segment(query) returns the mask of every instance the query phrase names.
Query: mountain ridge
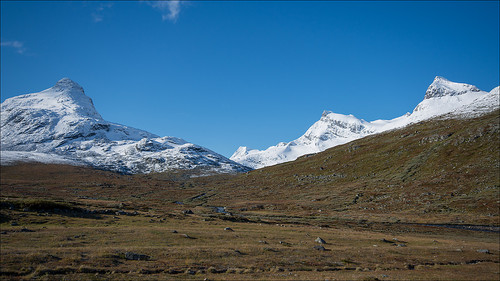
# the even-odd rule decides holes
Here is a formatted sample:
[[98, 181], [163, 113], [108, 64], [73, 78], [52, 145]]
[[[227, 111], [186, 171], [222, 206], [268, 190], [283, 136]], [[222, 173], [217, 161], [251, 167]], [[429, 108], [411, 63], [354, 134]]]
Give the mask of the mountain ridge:
[[237, 149], [230, 159], [249, 167], [260, 168], [294, 160], [303, 155], [320, 152], [332, 147], [339, 145], [370, 135], [402, 127], [425, 120], [448, 114], [448, 118], [471, 117], [489, 112], [499, 107], [499, 101], [498, 86], [488, 93], [480, 90], [475, 86], [463, 83], [452, 82], [440, 76], [436, 76], [434, 80], [427, 90], [423, 101], [418, 104], [411, 113], [389, 120], [376, 120], [369, 122], [351, 115], [336, 114], [330, 111], [324, 111], [319, 121], [315, 122], [302, 136], [290, 142], [283, 142], [263, 150], [252, 150], [247, 147], [241, 147]]

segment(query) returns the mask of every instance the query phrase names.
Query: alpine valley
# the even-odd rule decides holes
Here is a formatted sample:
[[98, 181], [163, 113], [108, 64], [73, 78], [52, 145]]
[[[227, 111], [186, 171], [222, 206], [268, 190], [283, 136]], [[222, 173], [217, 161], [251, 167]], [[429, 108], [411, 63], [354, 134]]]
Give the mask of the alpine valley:
[[402, 127], [439, 116], [443, 118], [472, 118], [499, 108], [499, 86], [489, 92], [485, 92], [472, 85], [452, 82], [442, 77], [437, 76], [427, 90], [423, 101], [417, 105], [411, 114], [409, 113], [391, 120], [377, 120], [370, 122], [357, 118], [352, 115], [345, 115], [324, 111], [319, 121], [313, 124], [301, 137], [288, 143], [282, 142], [265, 150], [250, 150], [246, 147], [242, 146], [232, 155], [230, 159], [248, 167], [260, 168], [294, 160], [301, 156], [316, 153], [338, 145], [347, 143], [366, 136]]
[[182, 170], [198, 174], [229, 173], [238, 173], [295, 160], [301, 156], [320, 152], [332, 147], [371, 135], [406, 126], [434, 118], [472, 118], [492, 111], [499, 108], [499, 86], [489, 92], [482, 91], [472, 85], [452, 82], [442, 77], [437, 76], [427, 90], [423, 101], [416, 106], [413, 112], [390, 120], [377, 120], [368, 122], [351, 115], [345, 115], [324, 111], [319, 121], [313, 124], [301, 137], [288, 143], [282, 142], [265, 150], [250, 150], [246, 147], [240, 147], [229, 159], [208, 149], [175, 137], [161, 137], [145, 131], [106, 121], [101, 116], [96, 110], [91, 99], [85, 95], [83, 88], [75, 82], [67, 78], [63, 78], [52, 87], [41, 92], [18, 96], [5, 100], [1, 105], [1, 165], [8, 165], [18, 162], [33, 162], [86, 165], [96, 168], [133, 174]]
[[41, 92], [18, 96], [5, 100], [1, 105], [1, 161], [3, 165], [19, 162], [34, 162], [82, 165], [125, 173], [145, 173], [178, 170], [195, 170], [199, 173], [230, 173], [248, 171], [248, 168], [232, 161], [223, 156], [205, 148], [175, 137], [161, 137], [145, 131], [105, 121], [96, 110], [91, 99], [85, 95], [83, 88], [75, 82], [67, 78], [63, 78], [52, 87]]
[[[76, 83], [64, 79], [44, 92], [7, 99], [2, 106], [2, 162], [12, 161], [0, 168], [0, 280], [348, 280], [498, 280], [500, 259], [499, 237], [500, 229], [500, 111], [498, 107], [498, 88], [488, 93], [469, 85], [450, 82], [438, 77], [427, 91], [426, 97], [412, 113], [392, 120], [370, 122], [328, 112], [302, 137], [295, 141], [278, 147], [291, 160], [301, 154], [324, 150], [295, 160], [242, 173], [246, 168], [204, 148], [170, 137], [160, 138], [147, 132], [104, 121]], [[192, 171], [199, 168], [212, 175], [193, 177]], [[23, 158], [45, 163], [18, 162]], [[272, 165], [271, 160], [251, 163]]]

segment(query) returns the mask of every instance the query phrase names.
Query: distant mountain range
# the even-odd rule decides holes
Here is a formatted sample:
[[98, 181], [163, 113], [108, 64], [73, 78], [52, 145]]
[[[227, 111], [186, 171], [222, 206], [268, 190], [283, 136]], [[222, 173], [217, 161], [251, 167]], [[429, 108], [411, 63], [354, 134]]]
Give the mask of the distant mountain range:
[[315, 123], [299, 138], [290, 142], [282, 142], [265, 150], [252, 150], [242, 146], [229, 159], [252, 168], [260, 168], [294, 160], [303, 155], [320, 152], [332, 147], [374, 134], [389, 130], [404, 127], [408, 125], [440, 116], [444, 118], [465, 118], [476, 117], [499, 108], [499, 86], [489, 92], [482, 91], [472, 85], [452, 82], [442, 77], [437, 76], [427, 90], [423, 101], [418, 104], [412, 112], [391, 120], [377, 120], [370, 122], [348, 115], [337, 114], [329, 111], [324, 111], [319, 121]]
[[244, 172], [250, 169], [208, 149], [175, 137], [161, 137], [145, 131], [105, 121], [96, 110], [91, 99], [85, 95], [83, 88], [75, 82], [67, 78], [63, 78], [52, 87], [41, 92], [18, 96], [5, 100], [1, 105], [1, 161], [3, 165], [20, 161], [29, 161], [49, 163], [61, 163], [77, 165], [89, 165], [93, 167], [127, 173], [140, 173], [161, 172], [179, 169], [184, 170], [198, 170], [202, 173], [225, 173]]
[[497, 87], [488, 93], [468, 84], [452, 82], [437, 76], [427, 90], [423, 101], [417, 105], [413, 112], [391, 120], [379, 120], [368, 122], [350, 115], [337, 114], [329, 111], [324, 111], [321, 119], [312, 125], [302, 137], [287, 143], [283, 142], [262, 151], [240, 147], [229, 159], [208, 149], [175, 137], [161, 137], [145, 131], [118, 124], [105, 121], [96, 110], [91, 99], [85, 95], [83, 88], [75, 82], [67, 78], [63, 78], [52, 87], [41, 92], [18, 96], [5, 100], [1, 105], [1, 165], [8, 165], [19, 161], [28, 162], [57, 163], [77, 165], [87, 165], [97, 168], [127, 173], [141, 173], [162, 172], [176, 170], [192, 170], [199, 174], [226, 173], [237, 173], [294, 160], [303, 155], [320, 152], [332, 147], [374, 134], [402, 127], [439, 116], [443, 118], [466, 118], [479, 116], [499, 108], [499, 88]]

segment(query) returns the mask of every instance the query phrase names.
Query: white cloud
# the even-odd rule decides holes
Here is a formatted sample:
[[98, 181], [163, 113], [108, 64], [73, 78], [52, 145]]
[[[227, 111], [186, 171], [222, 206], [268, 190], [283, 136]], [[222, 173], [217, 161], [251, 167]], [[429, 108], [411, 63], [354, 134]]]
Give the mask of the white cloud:
[[103, 14], [105, 9], [107, 8], [111, 8], [113, 5], [113, 3], [101, 3], [95, 10], [95, 11], [91, 13], [92, 19], [95, 23], [103, 21], [104, 16]]
[[101, 22], [103, 19], [103, 15], [101, 14], [95, 13], [95, 12], [91, 14], [92, 16], [93, 21], [96, 22]]
[[94, 22], [98, 22], [102, 21], [103, 17], [102, 15], [95, 12], [93, 13], [92, 14], [92, 19]]
[[162, 20], [169, 20], [174, 22], [178, 19], [180, 11], [181, 5], [181, 1], [177, 0], [165, 0], [161, 1], [148, 1], [147, 3], [162, 13]]
[[0, 44], [1, 47], [10, 47], [15, 49], [17, 53], [22, 54], [24, 54], [26, 50], [26, 49], [24, 46], [23, 42], [18, 41], [14, 40], [15, 41], [2, 41]]

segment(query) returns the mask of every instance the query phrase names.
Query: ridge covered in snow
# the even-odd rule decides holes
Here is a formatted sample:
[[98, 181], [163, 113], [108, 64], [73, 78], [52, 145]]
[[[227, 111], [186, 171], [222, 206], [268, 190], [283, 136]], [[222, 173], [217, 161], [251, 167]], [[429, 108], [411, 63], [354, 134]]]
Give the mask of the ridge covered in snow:
[[245, 171], [249, 169], [210, 150], [175, 137], [161, 137], [145, 131], [105, 121], [96, 110], [91, 99], [85, 95], [83, 88], [75, 82], [67, 78], [63, 78], [52, 87], [41, 92], [12, 97], [4, 101], [1, 105], [1, 161], [3, 165], [19, 161], [30, 161], [48, 163], [63, 163], [79, 165], [89, 165], [94, 167], [128, 173], [139, 173], [160, 172], [176, 169], [201, 169], [207, 172], [238, 172]]
[[452, 82], [442, 77], [437, 76], [427, 90], [423, 101], [416, 106], [413, 112], [390, 120], [377, 120], [368, 122], [351, 115], [338, 114], [328, 111], [323, 112], [320, 120], [313, 124], [301, 137], [288, 143], [282, 142], [265, 150], [251, 150], [246, 147], [239, 147], [230, 159], [248, 167], [260, 168], [294, 160], [303, 155], [320, 152], [332, 147], [343, 144], [373, 134], [401, 127], [440, 116], [450, 117], [474, 117], [499, 108], [499, 86], [488, 93], [480, 90], [475, 86], [462, 83]]

